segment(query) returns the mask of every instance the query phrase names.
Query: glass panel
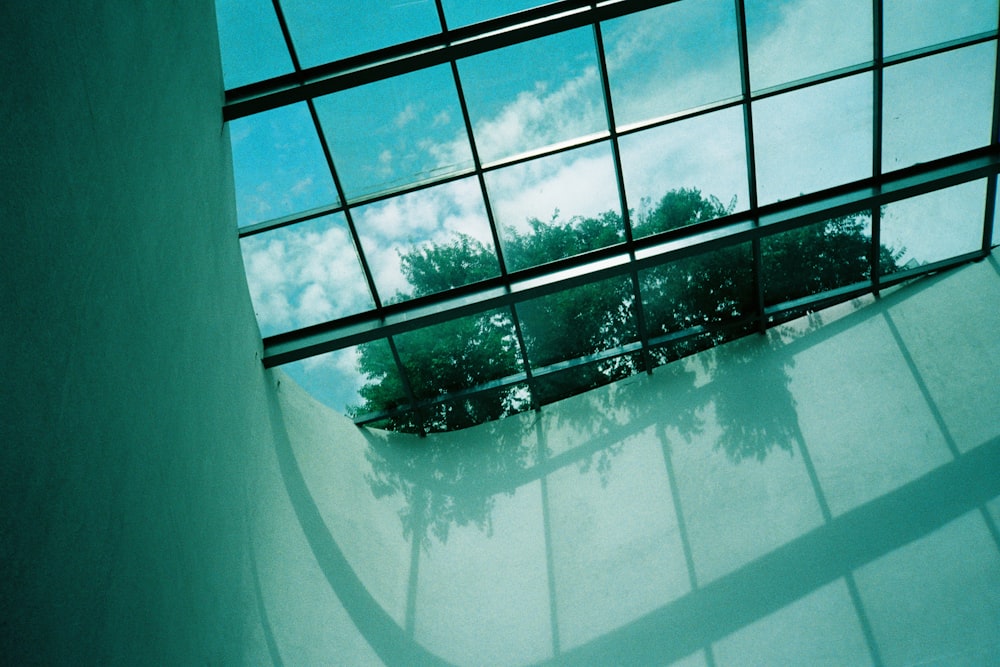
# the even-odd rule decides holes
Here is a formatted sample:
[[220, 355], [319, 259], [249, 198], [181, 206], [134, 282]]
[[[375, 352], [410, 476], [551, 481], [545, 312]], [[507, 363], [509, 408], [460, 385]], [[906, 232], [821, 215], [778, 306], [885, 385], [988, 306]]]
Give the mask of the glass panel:
[[743, 114], [741, 108], [732, 108], [624, 136], [620, 140], [621, 159], [634, 236], [639, 237], [746, 209], [749, 203]]
[[873, 119], [871, 74], [865, 73], [768, 98], [754, 104], [754, 135], [759, 203], [763, 205], [871, 176], [872, 170], [872, 127]]
[[[361, 401], [356, 407], [349, 410], [349, 415], [355, 417], [391, 410], [408, 404], [407, 395], [387, 340], [383, 339], [359, 346], [357, 356], [357, 367], [362, 383], [357, 391]], [[421, 425], [420, 417], [412, 411], [379, 422], [378, 427], [409, 432], [419, 432]]]
[[918, 2], [911, 0], [883, 0], [884, 55], [888, 56], [996, 29], [997, 25], [997, 0], [922, 0]]
[[585, 28], [550, 36], [465, 59], [458, 63], [480, 158], [484, 163], [608, 129], [592, 30]]
[[870, 280], [871, 232], [870, 212], [837, 218], [763, 238], [761, 244], [765, 306], [771, 306], [860, 282]]
[[872, 60], [872, 0], [795, 0], [778, 3], [771, 0], [746, 0], [747, 35], [751, 83], [754, 91]]
[[735, 13], [735, 4], [730, 0], [689, 0], [631, 14], [602, 24], [607, 65], [616, 122], [618, 126], [667, 115], [740, 95], [741, 87]]
[[232, 148], [238, 223], [242, 226], [308, 210], [319, 206], [338, 203], [338, 197], [313, 123], [306, 104], [301, 103], [280, 108], [245, 118], [232, 121], [229, 125]]
[[441, 27], [434, 2], [401, 2], [397, 0], [339, 0], [335, 2], [316, 2], [312, 0], [282, 0], [281, 5], [302, 67], [307, 68], [440, 32]]
[[633, 315], [632, 283], [628, 278], [613, 278], [573, 288], [525, 302], [516, 306], [532, 367], [540, 367], [597, 353], [635, 341], [638, 337]]
[[986, 190], [986, 180], [979, 180], [886, 205], [882, 214], [881, 237], [883, 246], [894, 249], [894, 263], [887, 272], [909, 269], [980, 249], [982, 245], [983, 224]]
[[498, 310], [453, 320], [396, 336], [397, 348], [417, 400], [429, 399], [467, 389], [524, 371], [509, 311]]
[[[362, 350], [369, 345], [386, 346], [385, 340], [360, 346], [356, 346], [319, 355], [281, 366], [281, 370], [284, 371], [311, 395], [322, 403], [346, 415], [352, 416], [369, 412], [359, 408], [365, 403], [360, 394], [361, 387], [365, 385], [365, 378], [360, 369], [359, 362]], [[401, 393], [396, 403], [404, 403]], [[391, 375], [396, 376], [396, 370], [392, 368]], [[395, 378], [396, 385], [401, 386]]]
[[452, 174], [474, 166], [450, 67], [442, 66], [378, 82], [316, 99], [316, 106], [347, 200]]
[[505, 260], [508, 270], [517, 270], [621, 242], [624, 238], [615, 176], [609, 143], [603, 143], [526, 162], [487, 173], [485, 177], [495, 219], [499, 227]]
[[291, 72], [293, 68], [271, 0], [215, 0], [225, 87], [230, 89]]
[[266, 336], [303, 327], [371, 309], [374, 305], [343, 216], [337, 214], [246, 237], [241, 242], [249, 287], [262, 335]]
[[366, 257], [383, 302], [394, 302], [441, 291], [499, 275], [499, 268], [478, 182], [473, 178], [425, 189], [355, 209], [354, 218]]
[[752, 249], [748, 242], [678, 260], [639, 272], [639, 279], [647, 331], [650, 338], [682, 331], [699, 326], [715, 326], [752, 315], [755, 311], [753, 292]]
[[922, 58], [886, 68], [884, 74], [883, 170], [887, 171], [931, 160], [989, 144], [992, 125], [995, 54], [995, 41]]
[[616, 358], [575, 367], [538, 377], [535, 381], [535, 397], [539, 405], [544, 405], [570, 397], [637, 373], [642, 367], [640, 353], [630, 353]]
[[471, 24], [502, 16], [526, 9], [547, 4], [550, 0], [478, 0], [474, 1], [466, 0], [443, 0], [442, 3], [449, 29]]

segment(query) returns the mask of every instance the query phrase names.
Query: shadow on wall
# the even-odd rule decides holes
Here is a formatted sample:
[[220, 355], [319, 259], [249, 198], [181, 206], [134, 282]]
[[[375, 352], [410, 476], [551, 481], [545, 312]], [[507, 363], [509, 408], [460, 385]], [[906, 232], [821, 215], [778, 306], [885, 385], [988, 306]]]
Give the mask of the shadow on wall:
[[[870, 319], [879, 317], [942, 279], [934, 275], [898, 289], [874, 303], [825, 325], [818, 313], [762, 337], [747, 338], [657, 370], [652, 378], [638, 377], [572, 399], [575, 409], [548, 409], [486, 424], [474, 429], [424, 439], [363, 429], [371, 471], [366, 478], [376, 498], [399, 496], [406, 502], [400, 514], [402, 532], [416, 547], [446, 542], [452, 526], [473, 526], [490, 534], [495, 498], [574, 465], [582, 474], [596, 470], [604, 484], [631, 437], [651, 428], [657, 434], [668, 457], [672, 446], [702, 442], [707, 428], [714, 428], [713, 448], [723, 452], [731, 465], [755, 466], [774, 456], [807, 456], [794, 397], [789, 386], [796, 355]], [[994, 438], [917, 478], [833, 518], [825, 507], [824, 523], [726, 574], [642, 616], [552, 658], [562, 664], [665, 664], [701, 649], [877, 559], [936, 530], [1000, 494], [1000, 438]], [[322, 518], [287, 440], [280, 443], [278, 455], [286, 488], [319, 566], [361, 633], [387, 664], [445, 664], [440, 658], [423, 648], [382, 609], [359, 580]], [[554, 432], [569, 434], [570, 447], [548, 441]]]

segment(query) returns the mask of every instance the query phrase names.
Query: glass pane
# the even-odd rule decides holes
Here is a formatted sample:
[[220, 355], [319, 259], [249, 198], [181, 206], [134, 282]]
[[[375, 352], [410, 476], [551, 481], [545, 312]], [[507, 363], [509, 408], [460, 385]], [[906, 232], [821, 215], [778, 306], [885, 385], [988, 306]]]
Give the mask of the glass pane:
[[[351, 417], [374, 414], [408, 405], [407, 395], [387, 340], [383, 339], [359, 346], [357, 356], [357, 369], [362, 382], [357, 391], [361, 402], [349, 411]], [[385, 422], [380, 422], [377, 426], [407, 432], [418, 432], [422, 423], [415, 413], [409, 412], [389, 419]]]
[[639, 272], [639, 278], [647, 332], [651, 339], [667, 334], [675, 333], [699, 326], [714, 326], [752, 315], [755, 311], [753, 293], [752, 250], [749, 242], [681, 259]]
[[573, 288], [525, 302], [516, 306], [532, 368], [544, 366], [597, 353], [635, 341], [638, 337], [633, 316], [632, 284], [628, 278], [613, 278]]
[[585, 28], [554, 35], [475, 56], [458, 63], [480, 157], [483, 163], [606, 130], [607, 125], [592, 29]]
[[[359, 362], [362, 351], [367, 345], [361, 345], [327, 353], [280, 366], [281, 370], [285, 372], [311, 395], [322, 403], [348, 416], [368, 412], [358, 408], [365, 403], [359, 392], [365, 383], [365, 378], [360, 369]], [[378, 341], [370, 345], [386, 345], [385, 341]], [[404, 402], [401, 394], [397, 403]], [[392, 368], [392, 375], [396, 375], [396, 371]]]
[[354, 220], [381, 299], [385, 302], [394, 302], [438, 292], [499, 275], [499, 269], [478, 181], [472, 178], [418, 191], [355, 209]]
[[642, 369], [641, 354], [634, 352], [616, 358], [575, 367], [537, 377], [534, 384], [536, 401], [541, 405], [552, 403], [590, 390], [637, 373]]
[[487, 173], [485, 177], [495, 219], [499, 228], [506, 266], [510, 270], [522, 269], [623, 241], [624, 237], [614, 170], [609, 144], [603, 143], [526, 162]]
[[746, 0], [747, 35], [751, 84], [755, 91], [872, 60], [872, 0], [796, 0], [778, 3], [771, 0]]
[[883, 0], [884, 55], [888, 56], [996, 29], [997, 25], [997, 0]]
[[992, 124], [995, 54], [995, 41], [919, 59], [886, 68], [884, 72], [884, 93], [883, 170], [888, 171], [943, 157], [989, 144]]
[[472, 167], [473, 161], [450, 67], [442, 66], [378, 82], [316, 99], [316, 106], [347, 200], [456, 173]]
[[[523, 383], [497, 389], [492, 389], [476, 395], [436, 404], [425, 409], [425, 424], [428, 431], [435, 432], [464, 428], [531, 409], [530, 394], [527, 385]], [[518, 440], [518, 447], [506, 446], [504, 441], [494, 441], [495, 446], [489, 448], [489, 453], [497, 456], [498, 467], [526, 466], [536, 452], [533, 447]], [[460, 476], [467, 480], [464, 470]]]
[[765, 306], [771, 306], [860, 282], [870, 280], [871, 232], [870, 212], [845, 216], [766, 237], [761, 242]]
[[881, 237], [883, 245], [894, 250], [894, 262], [886, 272], [909, 269], [980, 249], [982, 243], [986, 188], [986, 180], [979, 180], [886, 205], [882, 214]]
[[283, 107], [231, 122], [229, 130], [232, 148], [238, 223], [242, 226], [287, 215], [338, 202], [334, 184], [307, 106], [303, 103]]
[[227, 89], [238, 87], [291, 72], [293, 68], [271, 0], [216, 0], [216, 10], [222, 60], [224, 84]]
[[743, 113], [741, 108], [732, 108], [624, 136], [620, 140], [621, 159], [634, 236], [639, 237], [746, 209], [749, 203]]
[[607, 65], [616, 124], [620, 126], [648, 119], [660, 117], [740, 95], [741, 87], [734, 3], [730, 0], [689, 0], [631, 14], [602, 24]]
[[502, 16], [526, 9], [546, 4], [552, 0], [443, 0], [442, 4], [449, 29], [471, 24]]
[[374, 305], [343, 216], [337, 214], [242, 238], [241, 244], [250, 292], [262, 334], [266, 336], [369, 310]]
[[865, 73], [767, 98], [754, 104], [754, 143], [759, 203], [766, 204], [868, 177], [872, 175], [872, 127], [873, 123], [871, 74]]
[[396, 336], [396, 345], [417, 400], [429, 399], [467, 389], [524, 371], [509, 311], [495, 310], [434, 325]]
[[440, 32], [441, 28], [434, 2], [401, 2], [397, 0], [338, 0], [334, 2], [316, 2], [312, 0], [282, 0], [281, 5], [302, 67], [307, 68]]

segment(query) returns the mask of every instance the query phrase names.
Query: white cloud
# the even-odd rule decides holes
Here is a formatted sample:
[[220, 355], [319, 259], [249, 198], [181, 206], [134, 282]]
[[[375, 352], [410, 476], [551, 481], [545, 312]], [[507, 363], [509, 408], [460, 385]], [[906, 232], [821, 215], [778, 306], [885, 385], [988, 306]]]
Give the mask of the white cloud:
[[397, 128], [402, 129], [413, 121], [416, 120], [419, 114], [417, 107], [409, 103], [395, 117], [394, 122]]

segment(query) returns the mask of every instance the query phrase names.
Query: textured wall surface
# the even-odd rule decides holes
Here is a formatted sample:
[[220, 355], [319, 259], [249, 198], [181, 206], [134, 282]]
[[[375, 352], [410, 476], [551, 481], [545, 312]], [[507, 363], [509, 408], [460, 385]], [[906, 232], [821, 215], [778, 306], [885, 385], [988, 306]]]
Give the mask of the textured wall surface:
[[4, 662], [8, 664], [255, 664], [254, 651], [265, 650], [256, 615], [248, 542], [248, 490], [261, 449], [273, 443], [269, 378], [258, 361], [260, 343], [247, 292], [236, 238], [229, 149], [221, 118], [222, 88], [213, 2], [146, 2], [3, 3], [0, 7], [0, 74], [5, 88], [0, 107], [0, 216], [4, 239], [0, 278], [2, 381], [0, 398], [0, 598]]

